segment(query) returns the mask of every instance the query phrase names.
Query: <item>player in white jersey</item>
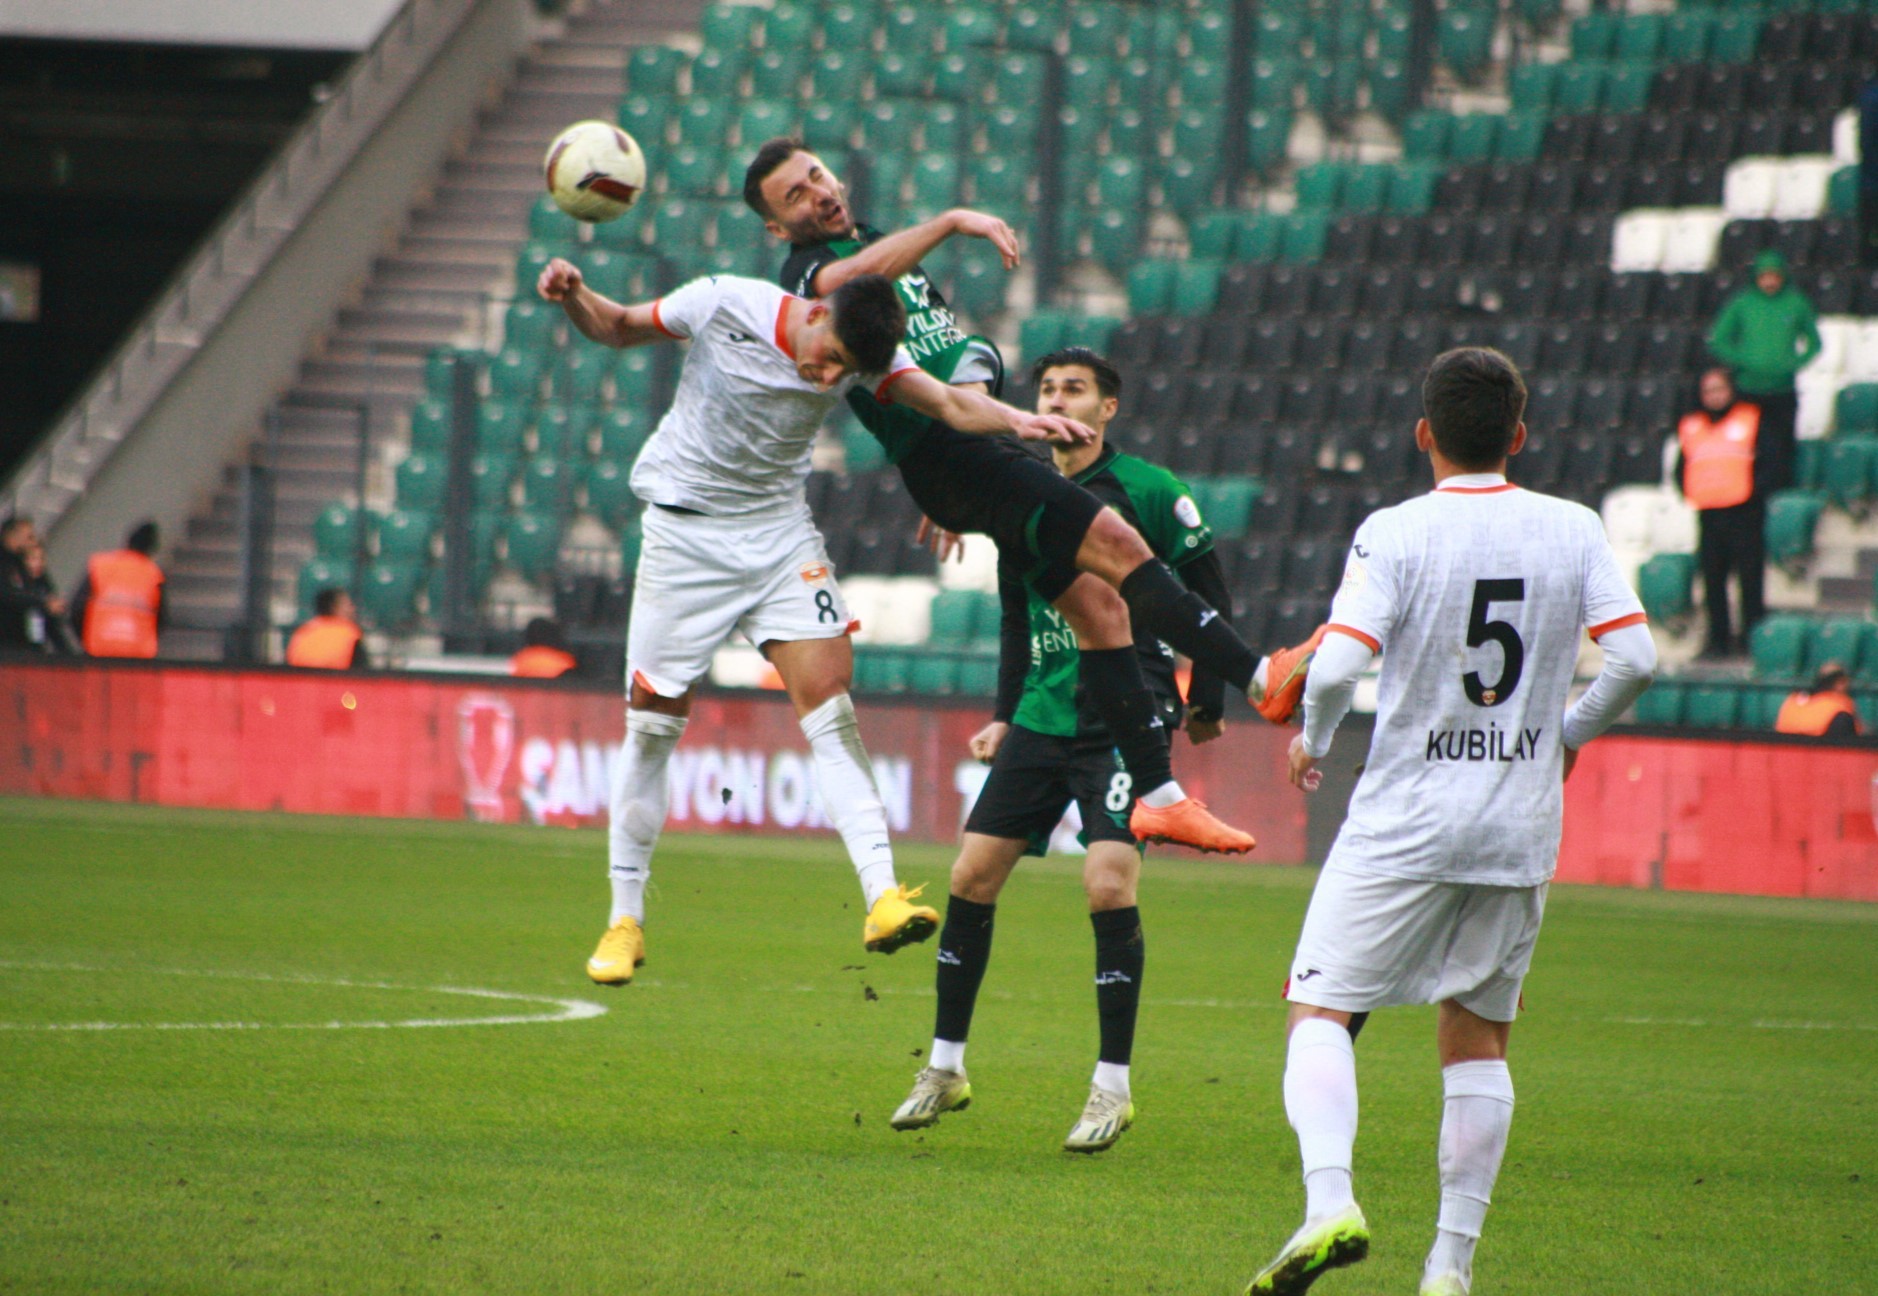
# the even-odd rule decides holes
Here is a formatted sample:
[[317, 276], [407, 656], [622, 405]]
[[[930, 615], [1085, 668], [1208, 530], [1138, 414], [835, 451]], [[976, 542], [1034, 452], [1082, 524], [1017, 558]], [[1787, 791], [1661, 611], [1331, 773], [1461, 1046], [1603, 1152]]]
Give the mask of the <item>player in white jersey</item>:
[[[1465, 347], [1437, 357], [1426, 376], [1416, 442], [1433, 464], [1435, 491], [1370, 516], [1357, 531], [1325, 639], [1307, 680], [1305, 729], [1290, 746], [1291, 781], [1310, 792], [1361, 674], [1381, 651], [1380, 703], [1366, 767], [1311, 900], [1285, 992], [1291, 1002], [1284, 1102], [1300, 1145], [1307, 1199], [1306, 1222], [1248, 1288], [1248, 1293], [1299, 1294], [1326, 1270], [1363, 1259], [1370, 1237], [1351, 1185], [1358, 1105], [1353, 1040], [1373, 1008], [1435, 1002], [1446, 1097], [1438, 1158], [1442, 1193], [1437, 1237], [1424, 1269], [1422, 1296], [1467, 1296], [1474, 1249], [1507, 1140], [1514, 1098], [1505, 1053], [1558, 853], [1565, 781], [1579, 749], [1611, 724], [1650, 685], [1656, 655], [1640, 604], [1619, 570], [1597, 515], [1577, 504], [1520, 489], [1505, 481], [1507, 459], [1524, 445], [1525, 385], [1514, 363], [1495, 350]], [[1566, 706], [1582, 632], [1604, 648], [1604, 668], [1582, 699]]]
[[851, 622], [803, 491], [815, 432], [852, 385], [863, 380], [876, 395], [982, 433], [1013, 432], [1028, 439], [1087, 440], [1094, 434], [1070, 420], [1024, 413], [980, 394], [949, 387], [921, 372], [898, 346], [906, 325], [904, 308], [890, 281], [874, 275], [825, 301], [807, 301], [759, 280], [727, 276], [696, 280], [655, 302], [621, 306], [587, 288], [577, 267], [557, 258], [544, 269], [536, 286], [591, 340], [624, 348], [670, 339], [690, 339], [673, 404], [640, 455], [630, 482], [648, 507], [629, 623], [627, 732], [613, 782], [608, 853], [614, 901], [609, 926], [586, 970], [597, 984], [626, 985], [644, 959], [644, 891], [651, 855], [668, 812], [668, 760], [685, 727], [694, 687], [732, 631], [742, 631], [778, 670], [811, 748], [823, 801], [860, 877], [868, 910], [863, 933], [866, 949], [887, 953], [932, 935], [938, 914], [895, 880], [886, 816], [848, 695], [852, 673]]

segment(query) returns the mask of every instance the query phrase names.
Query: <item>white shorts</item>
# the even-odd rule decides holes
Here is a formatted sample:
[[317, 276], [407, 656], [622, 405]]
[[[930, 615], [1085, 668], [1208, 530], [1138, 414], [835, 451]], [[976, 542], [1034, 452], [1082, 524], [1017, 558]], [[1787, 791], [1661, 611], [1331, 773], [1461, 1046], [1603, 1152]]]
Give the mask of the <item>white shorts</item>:
[[1286, 988], [1289, 1000], [1340, 1011], [1365, 1012], [1386, 1006], [1436, 1003], [1451, 999], [1486, 1020], [1509, 1023], [1517, 1015], [1521, 986], [1530, 966], [1543, 914], [1547, 886], [1507, 887], [1398, 878], [1326, 866], [1313, 892]]
[[642, 545], [634, 585], [628, 630], [627, 677], [663, 697], [679, 697], [708, 672], [713, 655], [739, 629], [754, 644], [834, 638], [851, 633], [850, 615], [827, 558], [824, 543], [807, 511], [781, 518], [725, 518], [676, 513], [651, 505], [644, 512]]

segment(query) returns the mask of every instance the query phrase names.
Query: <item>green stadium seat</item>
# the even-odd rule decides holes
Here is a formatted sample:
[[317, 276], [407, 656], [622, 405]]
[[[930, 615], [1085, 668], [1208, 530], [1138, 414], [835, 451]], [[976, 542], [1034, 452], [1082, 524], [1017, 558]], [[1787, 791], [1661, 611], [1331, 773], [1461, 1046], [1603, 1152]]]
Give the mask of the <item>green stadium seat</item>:
[[863, 106], [861, 113], [861, 128], [868, 149], [875, 154], [892, 153], [910, 157], [916, 152], [914, 143], [923, 109], [916, 109], [908, 102], [890, 99], [877, 99]]
[[1448, 141], [1454, 118], [1448, 113], [1424, 109], [1410, 115], [1403, 127], [1404, 155], [1412, 159], [1441, 160], [1447, 157]]
[[300, 620], [312, 616], [315, 598], [321, 590], [329, 588], [349, 589], [352, 585], [353, 569], [350, 562], [316, 556], [301, 567], [296, 580], [296, 595]]
[[602, 459], [589, 466], [584, 477], [586, 507], [610, 527], [617, 528], [637, 511], [637, 499], [629, 486], [630, 464], [612, 459]]
[[1026, 53], [1011, 53], [998, 58], [994, 65], [992, 81], [992, 99], [997, 104], [1033, 112], [1041, 105], [1044, 86], [1044, 61], [1041, 55]]
[[969, 3], [956, 3], [946, 7], [940, 29], [940, 36], [945, 50], [949, 52], [970, 48], [996, 46], [1001, 38], [999, 18], [994, 9]]
[[364, 547], [370, 533], [370, 518], [359, 510], [342, 502], [336, 502], [323, 509], [315, 519], [313, 529], [316, 556], [338, 561], [348, 561]]
[[544, 365], [541, 352], [515, 347], [507, 347], [492, 359], [489, 366], [491, 392], [499, 397], [522, 402], [532, 401], [538, 393], [542, 382]]
[[762, 22], [765, 50], [799, 50], [809, 48], [817, 23], [817, 15], [814, 6], [795, 4], [785, 0], [765, 10]]
[[665, 179], [671, 193], [690, 197], [713, 197], [724, 191], [725, 183], [722, 149], [710, 149], [688, 144], [671, 151], [662, 162]]
[[599, 425], [599, 461], [612, 463], [629, 470], [653, 429], [652, 420], [644, 410], [628, 407], [616, 407], [602, 416]]
[[1235, 248], [1235, 260], [1261, 262], [1276, 260], [1280, 254], [1288, 221], [1285, 215], [1269, 212], [1254, 212], [1242, 218]]
[[934, 645], [962, 647], [979, 637], [978, 623], [980, 603], [977, 590], [948, 590], [939, 591], [931, 604], [928, 642]]
[[849, 4], [837, 4], [824, 9], [821, 18], [821, 46], [826, 51], [865, 51], [870, 48], [878, 24], [872, 7]]
[[1393, 60], [1379, 60], [1368, 67], [1366, 82], [1370, 108], [1391, 122], [1399, 122], [1409, 109], [1411, 102], [1411, 86], [1404, 63]]
[[1175, 263], [1174, 283], [1169, 305], [1172, 314], [1198, 316], [1212, 313], [1217, 302], [1220, 273], [1220, 264], [1206, 260], [1187, 260]]
[[1854, 165], [1839, 168], [1831, 174], [1828, 189], [1828, 214], [1839, 216], [1856, 216], [1859, 205], [1859, 168]]
[[1142, 260], [1128, 270], [1127, 283], [1130, 310], [1133, 315], [1155, 315], [1167, 313], [1171, 305], [1176, 279], [1176, 262], [1163, 260]]
[[1849, 509], [1860, 507], [1871, 497], [1873, 468], [1878, 459], [1878, 438], [1862, 435], [1841, 435], [1827, 442], [1821, 470], [1821, 486], [1830, 504]]
[[1601, 93], [1600, 105], [1603, 111], [1613, 113], [1638, 113], [1647, 107], [1651, 88], [1655, 75], [1654, 64], [1617, 62], [1610, 65], [1606, 70]]
[[1759, 678], [1783, 681], [1800, 679], [1808, 656], [1813, 626], [1806, 618], [1777, 614], [1765, 618], [1755, 626], [1750, 635], [1749, 649], [1754, 675]]
[[1306, 66], [1304, 82], [1306, 103], [1318, 114], [1332, 120], [1342, 120], [1357, 111], [1363, 72], [1361, 62], [1349, 59], [1315, 59]]
[[1524, 63], [1513, 68], [1509, 74], [1509, 87], [1512, 109], [1517, 112], [1543, 114], [1552, 110], [1558, 72], [1562, 65], [1550, 63]]
[[377, 530], [380, 559], [405, 563], [425, 563], [430, 559], [432, 537], [436, 529], [437, 519], [434, 513], [398, 508], [390, 511], [381, 519]]
[[1027, 189], [1029, 170], [1014, 163], [1010, 158], [997, 154], [971, 156], [968, 169], [974, 204], [1008, 216], [1020, 215], [1027, 205]]
[[1226, 96], [1228, 68], [1223, 60], [1196, 55], [1180, 63], [1176, 81], [1183, 107], [1199, 107], [1216, 111]]
[[570, 347], [563, 354], [558, 367], [552, 377], [552, 388], [555, 399], [565, 403], [592, 404], [598, 400], [603, 383], [611, 371], [613, 359], [606, 351], [598, 347], [584, 344]]
[[1324, 161], [1301, 168], [1297, 173], [1295, 183], [1297, 203], [1300, 208], [1334, 210], [1339, 206], [1348, 168], [1340, 162]]
[[642, 409], [651, 403], [656, 359], [650, 348], [634, 348], [623, 352], [615, 362], [613, 370], [614, 397], [615, 405]]
[[929, 152], [924, 154], [915, 162], [912, 181], [914, 202], [924, 205], [942, 209], [957, 205], [960, 189], [960, 170], [958, 157], [949, 154]]
[[1437, 56], [1460, 81], [1471, 82], [1477, 80], [1490, 62], [1493, 27], [1493, 16], [1466, 9], [1451, 8], [1442, 12], [1437, 21]]
[[1666, 63], [1700, 63], [1709, 59], [1714, 26], [1714, 15], [1698, 9], [1680, 9], [1668, 15], [1663, 30], [1661, 56]]
[[737, 98], [740, 92], [741, 81], [748, 62], [744, 49], [739, 45], [704, 49], [690, 63], [690, 93], [700, 97]]
[[679, 75], [687, 60], [685, 53], [675, 47], [653, 45], [634, 48], [628, 57], [625, 69], [625, 84], [630, 93], [650, 97], [675, 94]]
[[707, 50], [730, 50], [743, 48], [753, 43], [754, 36], [760, 25], [761, 10], [745, 4], [715, 3], [705, 7], [699, 18], [699, 31]]
[[999, 261], [988, 259], [981, 255], [961, 256], [949, 301], [976, 323], [1003, 312], [1008, 277]]
[[[442, 346], [429, 351], [425, 363], [425, 390], [429, 397], [447, 401], [451, 400], [454, 394], [455, 370], [459, 364], [479, 365], [482, 359], [481, 352], [465, 352], [449, 346]], [[530, 279], [530, 292], [534, 282]], [[544, 256], [542, 264], [547, 264]]]
[[411, 414], [411, 446], [413, 450], [428, 452], [447, 452], [453, 429], [452, 407], [449, 401], [426, 397], [414, 407]]
[[1138, 252], [1140, 243], [1141, 221], [1135, 213], [1112, 210], [1095, 213], [1087, 225], [1091, 241], [1091, 255], [1100, 264], [1115, 269], [1131, 264]]
[[738, 128], [745, 152], [768, 139], [795, 134], [798, 128], [799, 110], [794, 101], [779, 96], [771, 99], [753, 98], [744, 102], [738, 114]]
[[1114, 70], [1119, 102], [1156, 110], [1164, 103], [1166, 82], [1160, 69], [1149, 58], [1134, 56], [1120, 61]]
[[477, 508], [498, 509], [508, 506], [510, 488], [516, 474], [518, 459], [513, 456], [480, 452], [470, 460], [469, 470], [473, 501]]
[[1143, 159], [1151, 158], [1157, 151], [1156, 133], [1148, 116], [1138, 107], [1124, 103], [1110, 110], [1106, 120], [1106, 129], [1111, 152]]
[[1653, 62], [1663, 56], [1665, 37], [1665, 15], [1660, 13], [1627, 13], [1619, 24], [1611, 58], [1632, 62]]
[[527, 402], [491, 398], [483, 401], [476, 411], [476, 447], [479, 452], [507, 457], [521, 453], [527, 429], [530, 406]]
[[1599, 10], [1582, 16], [1574, 21], [1570, 35], [1570, 48], [1573, 61], [1590, 60], [1606, 60], [1613, 57], [1622, 19], [1619, 13]]
[[994, 697], [997, 691], [999, 670], [996, 656], [981, 653], [964, 658], [959, 662], [958, 694], [962, 696], [985, 698]]
[[804, 143], [821, 155], [842, 174], [846, 172], [843, 162], [847, 150], [852, 146], [858, 122], [858, 110], [853, 102], [845, 98], [821, 99], [806, 110], [803, 132]]
[[1379, 212], [1389, 205], [1394, 167], [1387, 164], [1359, 164], [1350, 168], [1344, 178], [1339, 205], [1343, 210], [1368, 213]]
[[1813, 676], [1828, 662], [1836, 662], [1856, 676], [1868, 675], [1878, 668], [1878, 626], [1863, 619], [1836, 617], [1817, 622], [1809, 643], [1804, 668], [1804, 675]]
[[905, 53], [924, 55], [934, 50], [943, 18], [942, 6], [919, 4], [904, 4], [887, 11], [884, 20], [884, 47]]
[[1743, 12], [1724, 12], [1717, 15], [1712, 31], [1709, 57], [1712, 62], [1723, 63], [1747, 62], [1753, 59], [1756, 53], [1762, 20], [1761, 15], [1751, 10]]
[[425, 576], [424, 564], [416, 562], [395, 562], [382, 559], [365, 567], [359, 575], [358, 606], [364, 621], [381, 628], [394, 628], [409, 623], [416, 616], [416, 596]]
[[1244, 213], [1230, 208], [1199, 213], [1189, 224], [1190, 255], [1220, 261], [1232, 260]]
[[1209, 154], [1198, 157], [1176, 157], [1168, 161], [1161, 170], [1159, 180], [1165, 204], [1183, 216], [1208, 206], [1215, 200], [1218, 182], [1216, 162]]
[[1503, 162], [1529, 162], [1539, 158], [1548, 121], [1544, 115], [1530, 113], [1510, 113], [1502, 118], [1494, 149], [1494, 159]]
[[1472, 113], [1458, 115], [1453, 118], [1447, 145], [1447, 157], [1455, 163], [1481, 163], [1491, 160], [1494, 155], [1503, 118], [1499, 114]]
[[1736, 727], [1739, 713], [1740, 691], [1733, 683], [1699, 683], [1689, 685], [1684, 695], [1682, 710], [1682, 723], [1688, 727], [1712, 729], [1731, 729]]
[[636, 94], [623, 98], [616, 111], [616, 120], [643, 148], [660, 149], [665, 144], [667, 124], [671, 116], [672, 101], [664, 95], [652, 96]]
[[873, 73], [875, 93], [880, 96], [901, 99], [919, 99], [927, 93], [931, 56], [915, 55], [908, 56], [888, 48], [875, 63]]
[[1288, 113], [1295, 105], [1295, 89], [1303, 79], [1302, 63], [1294, 58], [1261, 58], [1254, 59], [1251, 70], [1251, 104], [1253, 108], [1270, 111], [1283, 110]]
[[1175, 156], [1194, 157], [1205, 156], [1217, 150], [1221, 127], [1217, 113], [1206, 109], [1185, 107], [1174, 118], [1172, 133]]
[[533, 350], [548, 350], [555, 346], [555, 332], [562, 315], [561, 310], [533, 297], [517, 297], [507, 308], [504, 314], [504, 346]]
[[1233, 6], [1229, 3], [1208, 4], [1202, 3], [1189, 15], [1186, 34], [1192, 57], [1223, 64], [1231, 55]]
[[1247, 116], [1247, 133], [1248, 163], [1260, 175], [1267, 175], [1286, 160], [1293, 116], [1288, 108], [1253, 109]]
[[565, 214], [546, 193], [542, 193], [531, 205], [528, 222], [529, 239], [546, 242], [569, 242], [578, 241], [581, 231], [581, 223]]
[[1440, 164], [1423, 161], [1405, 161], [1396, 164], [1391, 170], [1385, 210], [1399, 214], [1416, 214], [1427, 211], [1432, 204], [1435, 189], [1439, 182], [1443, 169]]
[[1638, 576], [1639, 595], [1652, 622], [1665, 623], [1687, 616], [1693, 608], [1693, 584], [1697, 569], [1696, 555], [1681, 553], [1655, 554], [1642, 565]]
[[1217, 539], [1233, 539], [1242, 536], [1248, 528], [1253, 507], [1260, 493], [1260, 484], [1256, 479], [1247, 477], [1220, 477], [1211, 479], [1203, 488], [1199, 480], [1188, 483], [1198, 496], [1204, 491], [1204, 498], [1195, 500], [1200, 504], [1202, 515]]
[[[1125, 10], [1120, 6], [1105, 4], [1075, 6], [1067, 15], [1067, 41], [1070, 54], [1093, 58], [1114, 56], [1119, 43], [1125, 32]], [[1013, 43], [1012, 34], [1007, 32], [1007, 42]]]
[[[1407, 63], [1413, 51], [1413, 28], [1410, 14], [1402, 6], [1391, 6], [1378, 15], [1374, 26], [1378, 58], [1397, 64]], [[1267, 52], [1261, 45], [1261, 52]]]
[[991, 80], [995, 51], [979, 48], [947, 53], [933, 64], [932, 95], [953, 102], [976, 102], [982, 96], [983, 88]]
[[531, 580], [539, 579], [552, 570], [558, 555], [559, 541], [559, 528], [553, 514], [545, 512], [516, 512], [508, 518], [503, 530], [508, 564]]
[[1777, 563], [1793, 563], [1808, 556], [1814, 551], [1814, 534], [1819, 516], [1824, 506], [1824, 497], [1816, 491], [1780, 491], [1770, 498], [1764, 534], [1768, 559]]
[[1107, 354], [1114, 331], [1121, 323], [1120, 319], [1110, 316], [1073, 313], [1066, 318], [1062, 345], [1087, 347], [1102, 354]]
[[442, 508], [447, 487], [447, 464], [443, 457], [420, 453], [414, 453], [407, 456], [395, 470], [396, 498], [400, 508], [427, 511], [433, 511]]
[[1040, 309], [1021, 322], [1019, 332], [1019, 349], [1026, 365], [1038, 357], [1063, 347], [1069, 316], [1067, 312]]
[[725, 144], [732, 119], [734, 101], [729, 99], [693, 98], [681, 103], [675, 115], [677, 126], [677, 142], [682, 145], [688, 143], [706, 150], [721, 149]]
[[556, 517], [566, 511], [571, 501], [574, 478], [558, 455], [538, 454], [524, 461], [521, 475], [523, 507]]
[[858, 651], [856, 657], [856, 689], [863, 692], [902, 693], [908, 691], [911, 657], [907, 652], [890, 648], [870, 647]]
[[1637, 724], [1664, 727], [1673, 727], [1682, 724], [1682, 705], [1687, 686], [1680, 680], [1659, 678], [1635, 703], [1634, 719]]
[[1602, 99], [1606, 70], [1603, 61], [1575, 60], [1561, 65], [1554, 84], [1553, 111], [1566, 114], [1584, 114], [1597, 111]]
[[1279, 252], [1280, 260], [1290, 264], [1306, 264], [1322, 259], [1330, 219], [1327, 213], [1308, 211], [1294, 211], [1285, 217], [1284, 230]]
[[967, 115], [958, 105], [948, 102], [928, 102], [921, 120], [921, 136], [925, 153], [963, 154], [969, 150], [970, 140]]
[[909, 676], [910, 692], [927, 695], [947, 696], [957, 691], [959, 659], [949, 653], [918, 652], [912, 655]]

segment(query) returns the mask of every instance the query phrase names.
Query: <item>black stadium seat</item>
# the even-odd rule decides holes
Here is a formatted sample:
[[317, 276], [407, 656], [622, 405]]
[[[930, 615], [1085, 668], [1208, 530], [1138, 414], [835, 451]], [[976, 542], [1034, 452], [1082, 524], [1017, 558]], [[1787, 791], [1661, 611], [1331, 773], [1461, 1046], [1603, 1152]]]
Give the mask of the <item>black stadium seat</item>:
[[1561, 215], [1574, 207], [1578, 176], [1578, 165], [1570, 162], [1548, 160], [1531, 169], [1531, 183], [1527, 196], [1527, 207], [1530, 212]]
[[1386, 324], [1390, 323], [1405, 310], [1407, 283], [1407, 273], [1393, 267], [1378, 267], [1369, 270], [1365, 276], [1360, 296], [1360, 308], [1363, 314]]
[[1249, 362], [1269, 371], [1291, 368], [1297, 345], [1297, 321], [1291, 318], [1279, 317], [1267, 317], [1255, 321], [1247, 351]]

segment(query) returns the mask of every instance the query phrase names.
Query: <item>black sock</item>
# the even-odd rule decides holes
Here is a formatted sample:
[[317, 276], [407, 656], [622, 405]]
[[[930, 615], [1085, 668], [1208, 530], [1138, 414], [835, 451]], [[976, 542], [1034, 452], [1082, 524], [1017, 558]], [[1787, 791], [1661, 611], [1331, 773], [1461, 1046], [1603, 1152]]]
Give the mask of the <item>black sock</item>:
[[1142, 673], [1136, 649], [1132, 646], [1105, 650], [1082, 649], [1079, 654], [1080, 680], [1087, 696], [1100, 715], [1129, 775], [1136, 796], [1156, 789], [1173, 780], [1170, 757], [1170, 737]]
[[949, 900], [945, 921], [939, 936], [935, 985], [937, 998], [934, 1038], [962, 1043], [966, 1042], [978, 992], [988, 964], [996, 906], [976, 903], [954, 895]]
[[1100, 1030], [1100, 1062], [1128, 1066], [1131, 1055], [1143, 975], [1145, 949], [1138, 906], [1091, 913], [1096, 945], [1096, 991]]
[[1145, 629], [1205, 669], [1222, 678], [1243, 694], [1251, 685], [1259, 659], [1224, 618], [1183, 585], [1162, 560], [1149, 559], [1123, 579], [1119, 587], [1136, 628]]

